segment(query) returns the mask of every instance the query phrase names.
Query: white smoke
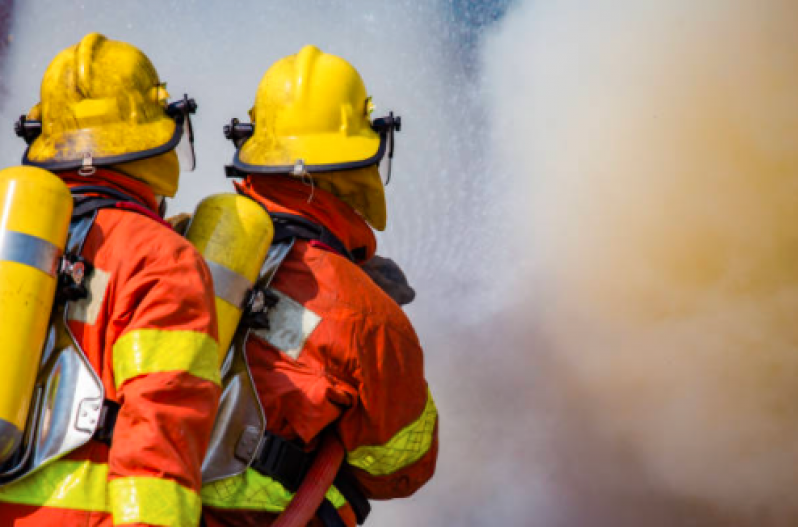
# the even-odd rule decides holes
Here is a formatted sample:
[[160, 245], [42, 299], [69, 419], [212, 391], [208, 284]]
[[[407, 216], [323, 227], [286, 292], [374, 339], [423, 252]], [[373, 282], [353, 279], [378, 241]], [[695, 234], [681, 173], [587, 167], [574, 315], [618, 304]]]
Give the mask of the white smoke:
[[518, 525], [795, 525], [798, 519], [794, 490], [798, 482], [798, 329], [794, 321], [798, 305], [798, 4], [788, 1], [707, 0], [703, 2], [606, 0], [588, 3], [566, 0], [558, 2], [525, 1], [510, 13], [484, 51], [486, 90], [491, 106], [494, 157], [508, 191], [504, 201], [515, 253], [497, 269], [508, 297], [519, 298], [511, 324], [522, 339], [535, 338], [514, 351], [519, 369], [527, 365], [527, 380], [540, 388], [521, 390], [528, 400], [513, 404], [520, 423], [535, 418], [542, 431], [525, 445], [538, 458], [527, 466], [527, 482], [541, 482], [551, 498], [536, 509], [518, 507]]

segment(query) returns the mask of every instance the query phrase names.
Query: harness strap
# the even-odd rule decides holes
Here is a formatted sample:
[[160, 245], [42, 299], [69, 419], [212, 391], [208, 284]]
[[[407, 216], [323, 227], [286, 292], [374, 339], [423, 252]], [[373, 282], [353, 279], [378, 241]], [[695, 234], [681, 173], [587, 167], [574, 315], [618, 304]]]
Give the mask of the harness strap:
[[121, 405], [109, 399], [104, 399], [97, 427], [93, 435], [92, 439], [110, 446], [112, 441], [113, 432]]
[[[71, 231], [84, 219], [88, 219], [101, 209], [114, 208], [136, 212], [148, 216], [155, 216], [152, 212], [138, 200], [123, 192], [108, 187], [85, 185], [70, 188], [73, 198], [73, 206]], [[97, 427], [93, 435], [92, 439], [110, 446], [112, 441], [113, 432], [120, 408], [120, 404], [110, 399], [104, 399]], [[77, 238], [71, 240], [72, 249], [76, 254], [72, 255], [77, 258], [89, 229], [78, 229]], [[71, 239], [74, 233], [70, 232]]]
[[119, 201], [126, 201], [139, 203], [140, 205], [145, 206], [141, 202], [128, 194], [122, 191], [109, 187], [94, 185], [80, 185], [69, 188], [74, 197], [77, 196], [84, 196], [90, 194], [98, 194], [102, 196], [115, 198]]
[[356, 517], [358, 525], [362, 525], [364, 523], [371, 511], [371, 506], [368, 499], [359, 487], [348, 469], [348, 465], [344, 462], [334, 481], [334, 485], [345, 498], [350, 505]]
[[[291, 492], [296, 492], [304, 479], [313, 463], [316, 453], [304, 451], [300, 446], [266, 430], [264, 434], [263, 447], [250, 466], [260, 473], [277, 481]], [[335, 478], [334, 485], [344, 497], [352, 508], [359, 524], [363, 524], [371, 510], [371, 506], [367, 498], [359, 488], [351, 475], [344, 465]], [[319, 510], [319, 517], [324, 521], [324, 525], [331, 527], [339, 525], [334, 518], [341, 519], [332, 504], [327, 502], [327, 506], [323, 503]]]
[[337, 253], [354, 262], [355, 257], [338, 238], [324, 226], [306, 219], [300, 216], [286, 213], [275, 213], [269, 212], [275, 229], [273, 242], [279, 242], [286, 239], [293, 238], [297, 238], [310, 241], [318, 241], [327, 246]]
[[257, 471], [279, 482], [289, 491], [296, 492], [311, 466], [314, 456], [314, 452], [305, 452], [301, 447], [270, 432], [264, 432], [263, 447], [250, 466]]

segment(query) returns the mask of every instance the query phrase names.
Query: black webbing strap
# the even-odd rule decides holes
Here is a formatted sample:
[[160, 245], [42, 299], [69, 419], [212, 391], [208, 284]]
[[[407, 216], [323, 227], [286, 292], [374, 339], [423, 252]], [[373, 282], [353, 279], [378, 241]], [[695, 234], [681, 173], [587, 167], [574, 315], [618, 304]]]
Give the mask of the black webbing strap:
[[[266, 430], [264, 434], [264, 445], [259, 454], [250, 466], [260, 473], [273, 479], [283, 485], [289, 491], [296, 492], [307, 474], [315, 458], [315, 452], [307, 452], [294, 443]], [[370, 504], [344, 465], [336, 477], [334, 484], [351, 506], [357, 519], [358, 524], [363, 524], [371, 510]], [[333, 527], [344, 524], [335, 523], [332, 518], [336, 518], [341, 521], [335, 507], [329, 503], [320, 507], [318, 515], [324, 522], [325, 527]], [[327, 521], [325, 517], [332, 519]]]
[[368, 499], [359, 487], [353, 476], [350, 473], [348, 465], [344, 463], [338, 473], [334, 481], [334, 485], [344, 497], [351, 507], [356, 517], [358, 525], [362, 525], [364, 523], [371, 511], [371, 506]]
[[312, 452], [305, 452], [301, 447], [270, 432], [265, 431], [263, 447], [251, 466], [255, 470], [277, 481], [291, 492], [296, 492], [304, 479], [316, 455]]
[[73, 211], [72, 215], [73, 219], [87, 216], [100, 209], [115, 207], [117, 203], [122, 202], [134, 203], [141, 206], [145, 206], [142, 203], [123, 192], [110, 188], [99, 186], [91, 186], [87, 185], [74, 187], [70, 188], [73, 198]]
[[316, 512], [316, 515], [319, 519], [324, 527], [347, 527], [345, 522], [343, 520], [335, 507], [329, 499], [325, 498], [320, 505]]
[[274, 213], [270, 212], [275, 231], [273, 241], [275, 243], [291, 238], [297, 238], [305, 240], [316, 240], [328, 246], [341, 255], [354, 262], [356, 258], [352, 251], [351, 253], [344, 244], [324, 226], [306, 219], [300, 216], [286, 213]]
[[[73, 199], [72, 225], [76, 220], [87, 217], [104, 208], [113, 208], [120, 202], [135, 203], [141, 205], [139, 201], [120, 191], [102, 186], [76, 186], [70, 189]], [[113, 433], [120, 407], [119, 403], [106, 398], [102, 405], [99, 421], [92, 438], [109, 446], [111, 445]]]
[[91, 438], [104, 444], [111, 446], [113, 433], [120, 407], [119, 403], [108, 399], [104, 399], [97, 427]]

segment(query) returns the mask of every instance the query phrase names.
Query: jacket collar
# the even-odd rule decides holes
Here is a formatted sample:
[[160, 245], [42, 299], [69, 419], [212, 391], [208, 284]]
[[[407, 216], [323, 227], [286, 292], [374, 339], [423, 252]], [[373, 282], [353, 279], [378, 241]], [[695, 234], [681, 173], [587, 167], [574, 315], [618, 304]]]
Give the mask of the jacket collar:
[[330, 231], [352, 252], [357, 252], [360, 248], [365, 255], [364, 261], [370, 260], [376, 250], [376, 238], [371, 228], [350, 206], [330, 193], [317, 187], [313, 188], [299, 181], [282, 176], [250, 175], [243, 182], [235, 184], [237, 190], [265, 206], [268, 211], [298, 215], [304, 218], [322, 225]]
[[58, 172], [58, 176], [71, 188], [82, 186], [96, 186], [107, 187], [125, 193], [136, 199], [152, 211], [157, 213], [159, 209], [155, 195], [147, 184], [115, 171], [102, 168], [97, 168], [95, 174], [88, 176], [81, 176], [75, 171]]

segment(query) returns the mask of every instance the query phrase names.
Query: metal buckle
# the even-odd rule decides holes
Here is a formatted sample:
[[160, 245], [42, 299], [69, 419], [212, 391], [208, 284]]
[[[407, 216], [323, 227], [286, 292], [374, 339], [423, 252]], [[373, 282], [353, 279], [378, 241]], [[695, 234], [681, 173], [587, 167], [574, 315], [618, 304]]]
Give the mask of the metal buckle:
[[84, 258], [70, 254], [65, 254], [61, 259], [58, 272], [59, 279], [57, 295], [59, 300], [73, 301], [85, 298], [89, 295], [85, 283], [85, 278], [87, 273], [91, 270], [91, 266]]
[[268, 288], [256, 286], [251, 290], [245, 306], [244, 313], [242, 316], [242, 322], [245, 326], [256, 329], [269, 329], [269, 310], [279, 302], [279, 297]]
[[96, 173], [96, 167], [93, 166], [93, 158], [91, 152], [85, 152], [83, 158], [82, 162], [81, 167], [78, 171], [78, 175], [85, 177], [90, 177]]

